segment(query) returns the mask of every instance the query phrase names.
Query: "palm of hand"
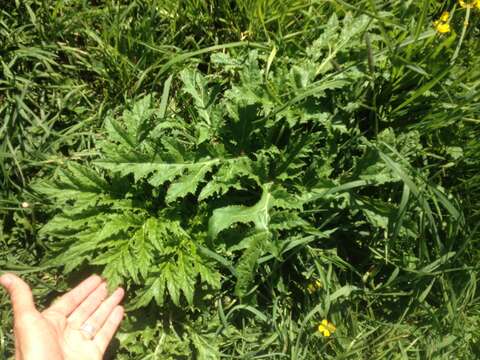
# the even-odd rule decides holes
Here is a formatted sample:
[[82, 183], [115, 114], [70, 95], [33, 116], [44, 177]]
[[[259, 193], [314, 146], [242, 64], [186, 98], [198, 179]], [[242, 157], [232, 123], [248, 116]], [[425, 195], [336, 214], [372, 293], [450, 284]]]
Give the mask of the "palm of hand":
[[[120, 323], [123, 316], [123, 308], [117, 304], [122, 300], [124, 293], [122, 289], [118, 289], [106, 300], [108, 293], [105, 283], [97, 276], [92, 276], [53, 303], [50, 307], [42, 312], [37, 311], [33, 304], [33, 300], [29, 287], [20, 279], [15, 277], [17, 284], [16, 291], [10, 291], [9, 286], [6, 286], [12, 298], [15, 320], [14, 330], [15, 334], [16, 360], [41, 360], [45, 359], [52, 360], [62, 359], [67, 360], [98, 360], [102, 359], [108, 345]], [[96, 334], [90, 334], [82, 329], [82, 325], [87, 323], [96, 330]]]
[[28, 330], [22, 332], [26, 335], [22, 340], [22, 345], [27, 343], [27, 347], [35, 351], [37, 357], [44, 356], [46, 359], [48, 354], [58, 354], [57, 359], [90, 359], [94, 360], [102, 358], [101, 350], [98, 345], [89, 339], [78, 330], [73, 328], [67, 321], [66, 317], [60, 314], [50, 313], [46, 313], [42, 314], [38, 312], [35, 314], [31, 314], [24, 318], [25, 324], [29, 323]]

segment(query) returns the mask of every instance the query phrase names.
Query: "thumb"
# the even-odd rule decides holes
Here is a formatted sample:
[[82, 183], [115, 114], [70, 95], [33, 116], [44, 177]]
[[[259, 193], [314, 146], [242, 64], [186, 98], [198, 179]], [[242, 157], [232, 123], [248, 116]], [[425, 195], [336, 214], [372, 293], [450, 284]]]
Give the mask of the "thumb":
[[14, 274], [8, 273], [0, 276], [0, 284], [6, 289], [10, 296], [15, 317], [23, 313], [27, 312], [36, 311], [33, 299], [33, 296], [29, 286], [20, 278]]

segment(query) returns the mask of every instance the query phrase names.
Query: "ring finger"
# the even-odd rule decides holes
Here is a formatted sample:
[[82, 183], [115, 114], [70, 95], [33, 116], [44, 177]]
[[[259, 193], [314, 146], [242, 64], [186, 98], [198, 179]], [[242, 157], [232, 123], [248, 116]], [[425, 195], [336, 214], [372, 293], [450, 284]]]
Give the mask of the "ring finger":
[[68, 318], [68, 323], [74, 328], [80, 328], [85, 321], [89, 318], [91, 314], [95, 312], [106, 298], [108, 294], [106, 283], [103, 282], [76, 308]]
[[102, 327], [105, 322], [115, 308], [121, 301], [124, 295], [124, 290], [121, 288], [117, 288], [96, 310], [84, 323], [94, 327], [95, 331], [99, 331]]

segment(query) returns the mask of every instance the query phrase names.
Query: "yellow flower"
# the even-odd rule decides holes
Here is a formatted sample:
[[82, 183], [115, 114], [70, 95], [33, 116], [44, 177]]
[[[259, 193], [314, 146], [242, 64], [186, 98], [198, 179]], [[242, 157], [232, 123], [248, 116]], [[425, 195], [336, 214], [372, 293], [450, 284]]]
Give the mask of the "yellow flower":
[[318, 326], [318, 331], [323, 334], [322, 335], [326, 337], [330, 337], [332, 333], [333, 333], [337, 330], [336, 329], [335, 325], [330, 322], [326, 319], [323, 319], [321, 323]]
[[322, 287], [322, 283], [318, 280], [315, 280], [307, 285], [307, 291], [311, 294], [315, 293], [316, 291]]
[[459, 0], [459, 3], [462, 8], [471, 8], [476, 7], [480, 9], [480, 0]]
[[449, 23], [443, 22], [439, 20], [438, 20], [434, 22], [434, 26], [438, 33], [446, 33], [451, 31], [451, 28]]
[[441, 16], [440, 15], [439, 21], [444, 22], [448, 22], [450, 15], [451, 14], [447, 11], [444, 11]]
[[451, 31], [451, 28], [449, 23], [448, 22], [450, 17], [450, 13], [448, 11], [444, 11], [441, 15], [438, 20], [434, 21], [434, 23], [433, 24], [437, 32], [442, 33], [446, 33]]

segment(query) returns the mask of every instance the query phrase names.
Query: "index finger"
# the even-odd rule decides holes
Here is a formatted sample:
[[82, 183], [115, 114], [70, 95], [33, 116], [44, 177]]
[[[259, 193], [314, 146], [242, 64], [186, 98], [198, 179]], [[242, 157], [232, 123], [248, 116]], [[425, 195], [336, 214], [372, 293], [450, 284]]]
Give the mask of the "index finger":
[[23, 313], [29, 312], [36, 311], [35, 307], [32, 293], [29, 285], [20, 278], [13, 274], [9, 273], [1, 276], [0, 279], [0, 284], [7, 290], [10, 295], [14, 314], [15, 317]]
[[92, 275], [74, 288], [62, 296], [51, 305], [46, 311], [52, 311], [60, 313], [65, 316], [67, 316], [75, 310], [87, 297], [91, 293], [102, 283], [102, 279], [97, 275]]

